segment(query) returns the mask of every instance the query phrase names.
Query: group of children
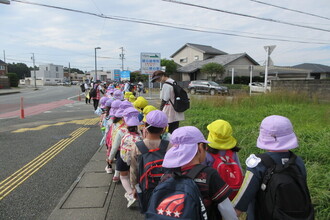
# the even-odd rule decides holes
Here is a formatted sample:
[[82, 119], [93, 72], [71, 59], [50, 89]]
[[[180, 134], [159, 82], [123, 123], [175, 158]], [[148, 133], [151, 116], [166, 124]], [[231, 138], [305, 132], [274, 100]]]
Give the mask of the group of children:
[[[248, 212], [248, 219], [287, 219], [282, 216], [273, 218], [264, 209], [260, 211], [261, 207], [259, 199], [260, 190], [263, 186], [269, 184], [264, 182], [264, 175], [269, 169], [265, 157], [269, 157], [276, 167], [285, 166], [290, 162], [296, 167], [304, 182], [306, 182], [306, 172], [304, 164], [301, 158], [294, 155], [290, 150], [299, 146], [290, 120], [282, 116], [273, 115], [265, 118], [261, 123], [259, 136], [257, 142], [257, 147], [266, 150], [266, 154], [256, 155], [252, 154], [246, 160], [247, 170], [244, 176], [238, 156], [239, 147], [235, 138], [230, 123], [224, 120], [216, 120], [207, 126], [209, 133], [206, 141], [200, 130], [193, 126], [179, 127], [170, 134], [167, 132], [168, 120], [166, 114], [148, 103], [146, 99], [141, 96], [135, 98], [134, 94], [126, 93], [110, 87], [100, 101], [100, 105], [96, 112], [100, 117], [100, 124], [102, 128], [103, 137], [100, 144], [107, 148], [106, 166], [105, 171], [113, 174], [113, 182], [120, 181], [126, 192], [127, 209], [138, 200], [141, 212], [146, 214], [146, 219], [161, 219], [166, 215], [166, 219], [183, 217], [191, 213], [185, 213], [183, 206], [178, 203], [179, 199], [173, 199], [173, 193], [169, 193], [151, 208], [149, 201], [157, 201], [155, 190], [160, 190], [167, 182], [189, 177], [194, 173], [192, 178], [200, 192], [201, 206], [205, 213], [203, 219], [237, 219], [241, 212]], [[300, 209], [286, 201], [283, 210], [295, 211]], [[313, 215], [312, 210], [300, 210], [301, 219], [308, 219], [301, 215]], [[275, 215], [273, 210], [271, 215]]]

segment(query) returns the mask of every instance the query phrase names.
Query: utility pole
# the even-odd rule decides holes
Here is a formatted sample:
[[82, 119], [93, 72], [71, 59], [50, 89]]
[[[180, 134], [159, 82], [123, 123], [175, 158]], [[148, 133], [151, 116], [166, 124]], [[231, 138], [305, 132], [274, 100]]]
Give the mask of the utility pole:
[[268, 67], [271, 65], [269, 64], [273, 65], [273, 63], [270, 57], [270, 55], [273, 51], [276, 46], [277, 45], [274, 45], [270, 46], [264, 46], [264, 48], [266, 51], [267, 56], [266, 57], [265, 69], [265, 73], [264, 90], [265, 94], [267, 91], [268, 71]]
[[[3, 50], [4, 57], [4, 61], [6, 64], [6, 59], [5, 50]], [[6, 66], [6, 74], [8, 74], [8, 63]]]
[[124, 71], [124, 55], [126, 54], [123, 53], [124, 49], [123, 47], [118, 48], [122, 50], [121, 51], [120, 58], [122, 62], [122, 66], [121, 67], [122, 71]]
[[32, 58], [31, 59], [33, 60], [33, 64], [34, 76], [34, 83], [35, 89], [37, 89], [36, 84], [36, 73], [35, 64], [35, 60], [34, 53], [32, 53]]
[[71, 84], [71, 74], [70, 61], [69, 64], [68, 72], [69, 78]]

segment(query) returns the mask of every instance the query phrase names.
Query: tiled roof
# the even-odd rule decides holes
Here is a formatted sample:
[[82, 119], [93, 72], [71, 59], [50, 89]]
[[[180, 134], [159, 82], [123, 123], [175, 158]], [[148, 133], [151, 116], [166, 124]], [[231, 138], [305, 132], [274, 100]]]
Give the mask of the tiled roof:
[[177, 72], [183, 72], [188, 73], [197, 71], [199, 69], [205, 64], [213, 62], [220, 64], [224, 66], [242, 57], [246, 56], [250, 61], [256, 65], [260, 65], [249, 56], [245, 53], [239, 53], [241, 54], [237, 54], [219, 55], [212, 58], [200, 61], [195, 61], [189, 64], [182, 67], [178, 68]]
[[6, 63], [1, 60], [0, 61], [0, 65], [8, 65]]
[[291, 66], [294, 68], [302, 69], [311, 70], [311, 73], [330, 73], [330, 66], [328, 66], [320, 64], [306, 63], [302, 63], [304, 64], [298, 64], [300, 65]]
[[183, 46], [173, 54], [170, 57], [172, 58], [179, 52], [184, 48], [186, 47], [190, 47], [200, 51], [205, 54], [218, 55], [223, 55], [227, 54], [227, 53], [212, 47], [207, 45], [202, 45], [190, 43], [187, 43]]

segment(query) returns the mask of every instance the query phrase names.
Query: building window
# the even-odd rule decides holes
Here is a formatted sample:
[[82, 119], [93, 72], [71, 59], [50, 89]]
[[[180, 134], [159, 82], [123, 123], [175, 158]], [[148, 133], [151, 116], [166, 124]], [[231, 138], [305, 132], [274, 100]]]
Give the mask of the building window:
[[5, 66], [0, 66], [0, 70], [5, 70]]
[[56, 72], [58, 72], [58, 67], [56, 67]]
[[46, 71], [48, 71], [48, 67], [46, 67]]
[[195, 62], [197, 60], [199, 60], [199, 56], [197, 54], [194, 58]]
[[180, 63], [187, 63], [187, 57], [183, 58], [181, 58], [180, 61]]

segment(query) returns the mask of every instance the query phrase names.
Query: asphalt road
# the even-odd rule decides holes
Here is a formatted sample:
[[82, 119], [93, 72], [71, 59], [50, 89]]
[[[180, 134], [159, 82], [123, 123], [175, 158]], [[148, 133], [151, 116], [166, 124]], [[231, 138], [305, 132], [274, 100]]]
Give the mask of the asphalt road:
[[[24, 119], [14, 118], [4, 119], [0, 119], [0, 162], [0, 219], [46, 219], [75, 180], [83, 168], [99, 147], [99, 142], [101, 138], [100, 128], [97, 125], [98, 118], [93, 112], [92, 105], [87, 105], [83, 102], [76, 102], [72, 104], [68, 104], [34, 116], [28, 116]], [[17, 110], [17, 107], [12, 107], [20, 101], [18, 101], [20, 96], [25, 96], [25, 103], [30, 106], [43, 103], [47, 103], [64, 99], [77, 95], [80, 87], [45, 87], [36, 91], [28, 89], [19, 94], [6, 95], [0, 97], [0, 113]]]

